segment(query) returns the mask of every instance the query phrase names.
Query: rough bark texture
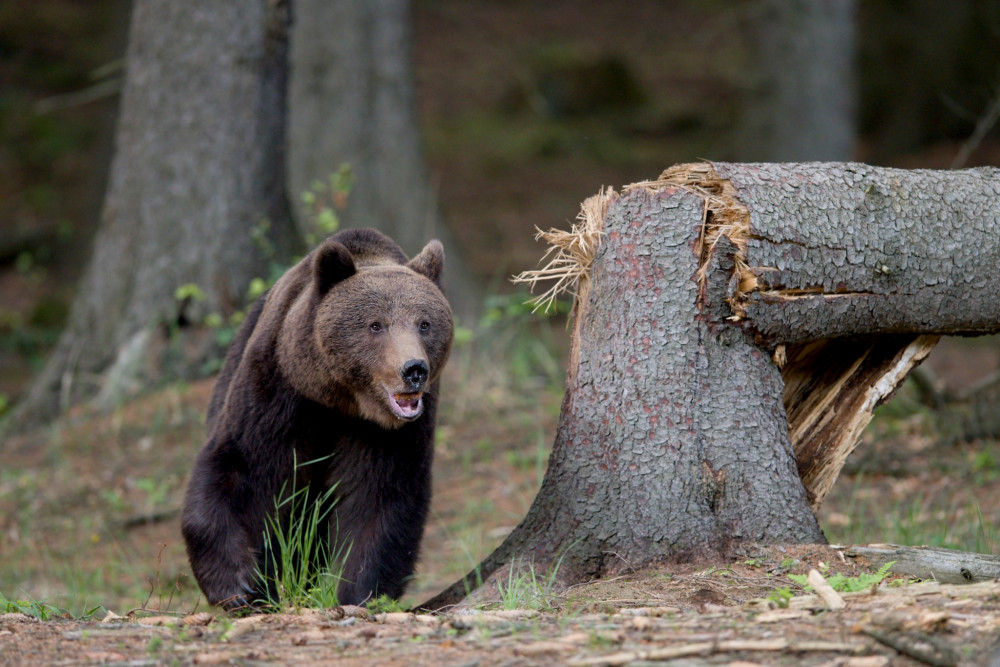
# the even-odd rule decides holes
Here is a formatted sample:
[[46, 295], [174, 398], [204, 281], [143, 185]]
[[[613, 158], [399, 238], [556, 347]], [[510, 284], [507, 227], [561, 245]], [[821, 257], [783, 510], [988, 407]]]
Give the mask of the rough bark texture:
[[766, 346], [786, 349], [785, 402], [799, 469], [814, 509], [818, 509], [878, 404], [889, 398], [908, 373], [927, 356], [940, 334], [982, 334], [996, 332], [1000, 323], [1000, 302], [992, 293], [989, 267], [1000, 266], [1000, 249], [995, 232], [1000, 216], [1000, 170], [987, 168], [958, 171], [894, 170], [853, 163], [790, 165], [718, 165], [712, 167], [746, 211], [747, 232], [741, 234], [740, 282], [726, 294], [744, 325]]
[[[942, 333], [992, 333], [1000, 330], [1000, 300], [986, 292], [994, 268], [1000, 265], [1000, 241], [993, 232], [1000, 222], [1000, 169], [959, 172], [908, 172], [848, 163], [772, 165], [701, 164], [672, 167], [658, 181], [632, 186], [609, 203], [602, 242], [578, 297], [566, 397], [546, 477], [530, 512], [508, 539], [471, 575], [425, 605], [431, 607], [457, 602], [480, 576], [490, 585], [523, 559], [534, 562], [535, 571], [560, 561], [560, 577], [570, 582], [745, 540], [779, 543], [823, 540], [809, 505], [818, 506], [878, 403], [886, 399]], [[792, 436], [807, 489], [796, 470]]]
[[855, 135], [855, 0], [762, 0], [745, 6], [747, 50], [755, 74], [743, 104], [736, 145], [740, 159], [768, 161], [811, 160], [844, 160], [852, 158]]
[[[252, 229], [263, 220], [270, 221], [270, 241], [279, 253], [290, 251], [295, 235], [288, 213], [284, 185], [284, 140], [287, 63], [287, 3], [268, 0], [188, 2], [136, 1], [133, 11], [115, 154], [92, 259], [82, 279], [66, 331], [19, 413], [22, 420], [34, 421], [50, 416], [67, 403], [99, 394], [108, 403], [144, 380], [154, 328], [196, 319], [210, 312], [228, 313], [243, 306], [250, 279], [267, 275], [267, 259], [252, 237]], [[205, 294], [204, 302], [181, 303], [174, 297], [177, 287], [195, 282]]]
[[[289, 184], [296, 201], [314, 179], [324, 180], [344, 163], [349, 163], [357, 177], [341, 221], [348, 227], [376, 227], [393, 238], [410, 255], [417, 253], [430, 238], [439, 238], [449, 250], [458, 248], [438, 216], [437, 205], [427, 179], [416, 114], [414, 86], [410, 60], [412, 25], [409, 0], [296, 0], [291, 55], [290, 109]], [[458, 312], [466, 316], [474, 308], [476, 295], [460, 257], [452, 251], [445, 280], [450, 300]], [[299, 214], [299, 226], [311, 233], [304, 216]]]
[[988, 168], [951, 171], [883, 169], [855, 163], [784, 165], [742, 165], [715, 163], [717, 176], [728, 181], [749, 213], [750, 231], [743, 260], [758, 284], [746, 294], [745, 312], [747, 323], [765, 344], [790, 343], [853, 335], [927, 333], [976, 335], [996, 332], [1000, 316], [1000, 304], [994, 284], [995, 270], [1000, 264], [1000, 247], [996, 232], [1000, 219], [1000, 169]]
[[[543, 567], [561, 558], [559, 575], [573, 582], [692, 553], [721, 550], [731, 539], [781, 543], [824, 541], [798, 477], [781, 402], [781, 370], [742, 331], [706, 319], [699, 281], [700, 256], [697, 252], [705, 204], [701, 197], [677, 187], [653, 191], [638, 188], [610, 204], [603, 231], [605, 236], [591, 270], [590, 288], [578, 297], [571, 366], [557, 434], [544, 483], [525, 520], [477, 570], [478, 577], [489, 578], [500, 566], [522, 558]], [[463, 583], [428, 603], [430, 607], [454, 602], [467, 590]], [[712, 272], [716, 289], [729, 283], [728, 271]]]

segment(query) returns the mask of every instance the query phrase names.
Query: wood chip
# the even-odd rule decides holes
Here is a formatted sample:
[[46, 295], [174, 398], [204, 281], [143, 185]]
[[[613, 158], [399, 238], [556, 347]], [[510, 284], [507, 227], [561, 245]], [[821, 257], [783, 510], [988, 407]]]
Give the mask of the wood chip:
[[442, 621], [443, 617], [430, 614], [416, 614], [412, 616], [416, 622], [421, 623], [427, 625], [439, 625]]
[[407, 612], [389, 612], [376, 615], [376, 620], [381, 623], [392, 624], [405, 624], [413, 622], [414, 618], [414, 615]]
[[124, 622], [126, 619], [112, 611], [108, 610], [106, 615], [101, 619], [100, 623], [105, 623]]
[[160, 616], [138, 617], [134, 620], [139, 624], [151, 626], [162, 626], [173, 627], [181, 624], [181, 620], [178, 616], [158, 615]]
[[195, 654], [192, 659], [193, 664], [215, 665], [220, 664], [226, 664], [238, 658], [242, 657], [240, 652], [232, 651], [218, 651], [214, 652], [207, 652]]
[[647, 629], [651, 626], [653, 622], [650, 617], [646, 616], [637, 616], [632, 618], [631, 623], [632, 628], [636, 630], [643, 630]]
[[852, 657], [841, 663], [839, 667], [888, 667], [892, 664], [890, 658], [886, 656], [861, 656], [857, 657]]
[[575, 650], [576, 646], [558, 641], [539, 641], [531, 643], [515, 646], [513, 650], [514, 654], [527, 657], [555, 653], [560, 653]]
[[754, 620], [758, 623], [764, 624], [769, 623], [775, 623], [807, 618], [812, 616], [810, 611], [802, 609], [778, 609], [764, 612], [758, 615]]
[[814, 641], [793, 642], [783, 638], [755, 640], [736, 639], [713, 642], [698, 642], [644, 651], [626, 651], [598, 657], [584, 658], [567, 662], [571, 667], [595, 667], [602, 665], [614, 667], [641, 660], [648, 661], [661, 661], [701, 655], [710, 655], [714, 653], [742, 652], [830, 652], [855, 654], [865, 650], [865, 645], [858, 643]]
[[205, 612], [198, 612], [200, 613], [191, 614], [184, 617], [181, 622], [186, 626], [200, 626], [207, 625], [213, 621], [214, 617], [211, 613]]
[[807, 576], [807, 580], [819, 596], [823, 598], [828, 608], [832, 610], [839, 610], [845, 608], [846, 604], [843, 597], [831, 587], [819, 571], [815, 569], [811, 569]]
[[221, 636], [221, 641], [230, 641], [237, 638], [254, 632], [265, 624], [267, 617], [263, 615], [256, 615], [234, 620], [232, 627]]
[[343, 616], [347, 618], [357, 618], [363, 620], [371, 620], [372, 616], [368, 609], [359, 606], [351, 605], [342, 605], [340, 608], [343, 613]]

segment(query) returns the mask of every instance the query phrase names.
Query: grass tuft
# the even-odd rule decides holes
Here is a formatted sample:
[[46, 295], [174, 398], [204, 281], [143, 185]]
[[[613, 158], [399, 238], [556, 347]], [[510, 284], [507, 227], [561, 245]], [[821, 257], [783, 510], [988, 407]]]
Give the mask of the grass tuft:
[[[324, 608], [338, 606], [338, 588], [343, 578], [344, 564], [349, 553], [349, 546], [341, 547], [331, 532], [329, 519], [335, 503], [335, 485], [316, 497], [306, 488], [296, 489], [294, 481], [287, 495], [284, 490], [275, 501], [275, 512], [268, 520], [264, 546], [266, 572], [256, 572], [263, 585], [262, 589], [268, 592], [267, 605], [276, 610], [291, 608]], [[316, 462], [310, 461], [296, 468]]]

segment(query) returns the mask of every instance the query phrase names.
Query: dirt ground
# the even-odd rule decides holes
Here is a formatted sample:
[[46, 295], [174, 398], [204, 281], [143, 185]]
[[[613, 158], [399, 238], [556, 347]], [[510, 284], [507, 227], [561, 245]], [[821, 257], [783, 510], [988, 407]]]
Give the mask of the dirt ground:
[[[453, 665], [632, 664], [785, 664], [836, 665], [986, 664], [1000, 633], [1000, 582], [948, 587], [900, 579], [860, 593], [845, 594], [846, 608], [834, 612], [788, 577], [815, 569], [852, 576], [877, 569], [827, 546], [746, 546], [722, 560], [673, 565], [579, 586], [554, 594], [545, 612], [453, 609], [439, 615], [371, 615], [351, 609], [231, 618], [206, 607], [191, 579], [180, 539], [177, 514], [188, 469], [203, 436], [203, 415], [213, 380], [172, 387], [102, 415], [79, 409], [53, 427], [7, 441], [0, 481], [0, 589], [7, 597], [43, 600], [73, 613], [41, 622], [17, 613], [0, 616], [0, 665], [43, 664], [272, 664], [299, 663]], [[445, 378], [446, 403], [437, 446], [434, 500], [418, 574], [403, 602], [416, 606], [461, 576], [498, 544], [527, 511], [543, 472], [559, 409], [559, 392], [550, 387], [494, 384], [466, 362], [460, 349]], [[996, 449], [995, 441], [956, 446], [939, 443], [925, 411], [908, 412], [905, 391], [897, 413], [879, 417], [822, 510], [820, 520], [831, 540], [845, 535], [860, 543], [906, 538], [877, 519], [901, 510], [913, 522], [971, 524], [965, 493], [976, 500], [985, 552], [993, 550], [1000, 500], [1000, 480], [992, 461], [976, 464]], [[952, 544], [957, 528], [904, 542]], [[796, 595], [782, 609], [780, 589]], [[78, 618], [96, 608], [89, 621]]]
[[845, 594], [846, 607], [833, 612], [818, 595], [799, 595], [783, 608], [765, 597], [780, 585], [795, 587], [783, 574], [782, 561], [795, 560], [794, 571], [828, 563], [830, 573], [856, 574], [862, 565], [826, 546], [750, 548], [742, 561], [662, 569], [572, 588], [559, 597], [555, 612], [520, 610], [484, 612], [458, 608], [439, 614], [390, 613], [373, 615], [357, 607], [231, 618], [204, 612], [187, 615], [111, 614], [102, 621], [55, 620], [44, 623], [18, 613], [0, 616], [0, 665], [300, 664], [461, 666], [486, 665], [639, 665], [666, 662], [688, 665], [839, 665], [861, 667], [888, 665], [991, 665], [1000, 662], [1000, 581], [956, 586], [923, 583], [888, 582], [863, 592]]

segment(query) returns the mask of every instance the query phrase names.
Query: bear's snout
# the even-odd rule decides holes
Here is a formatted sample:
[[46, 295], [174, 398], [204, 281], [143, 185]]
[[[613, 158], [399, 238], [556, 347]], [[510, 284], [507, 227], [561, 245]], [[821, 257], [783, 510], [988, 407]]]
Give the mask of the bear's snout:
[[406, 361], [401, 369], [402, 378], [413, 391], [419, 391], [427, 380], [429, 375], [429, 368], [426, 362], [421, 359], [413, 359]]

